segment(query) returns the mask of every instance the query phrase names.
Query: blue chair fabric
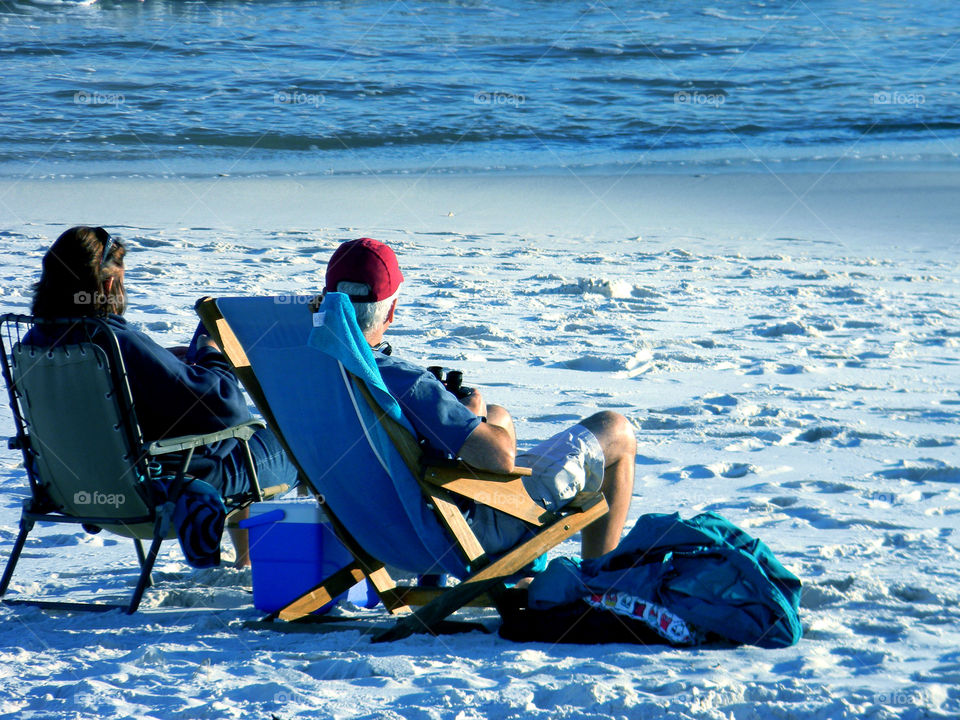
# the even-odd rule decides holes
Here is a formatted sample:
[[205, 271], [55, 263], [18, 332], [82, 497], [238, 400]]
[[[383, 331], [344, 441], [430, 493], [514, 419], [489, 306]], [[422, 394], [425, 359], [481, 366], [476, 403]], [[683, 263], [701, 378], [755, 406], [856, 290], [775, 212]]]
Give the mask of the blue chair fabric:
[[397, 404], [384, 387], [371, 351], [360, 333], [349, 298], [339, 293], [328, 293], [317, 313], [311, 312], [309, 296], [218, 298], [216, 304], [247, 356], [280, 432], [308, 481], [356, 541], [370, 554], [389, 566], [420, 574], [446, 572], [463, 579], [468, 572], [459, 550], [426, 503], [418, 482], [400, 455], [373, 410], [358, 391], [356, 377], [361, 379], [382, 410], [409, 429]]

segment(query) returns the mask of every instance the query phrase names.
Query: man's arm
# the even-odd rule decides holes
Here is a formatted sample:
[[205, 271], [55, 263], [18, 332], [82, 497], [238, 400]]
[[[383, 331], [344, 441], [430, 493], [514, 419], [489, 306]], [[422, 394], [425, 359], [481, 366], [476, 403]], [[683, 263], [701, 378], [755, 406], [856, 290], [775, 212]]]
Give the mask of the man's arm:
[[507, 473], [513, 470], [516, 456], [516, 439], [510, 414], [503, 408], [495, 405], [487, 406], [478, 390], [474, 390], [472, 394], [461, 401], [475, 414], [487, 417], [487, 421], [479, 424], [466, 439], [458, 454], [463, 461], [475, 468], [500, 473]]

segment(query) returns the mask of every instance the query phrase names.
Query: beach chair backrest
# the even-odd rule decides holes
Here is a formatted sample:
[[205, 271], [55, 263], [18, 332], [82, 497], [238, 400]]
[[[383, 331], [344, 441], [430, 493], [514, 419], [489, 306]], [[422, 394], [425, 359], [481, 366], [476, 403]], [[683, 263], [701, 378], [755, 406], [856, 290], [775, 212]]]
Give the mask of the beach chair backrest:
[[[140, 447], [136, 425], [132, 423], [116, 381], [108, 352], [90, 340], [45, 347], [22, 341], [14, 344], [9, 357], [11, 377], [27, 442], [26, 462], [34, 481], [61, 512], [76, 517], [142, 522], [150, 518], [153, 511], [142, 495], [138, 455]], [[122, 362], [118, 352], [113, 362]]]
[[[462, 577], [466, 570], [457, 547], [426, 503], [418, 482], [357, 386], [357, 353], [370, 352], [369, 347], [357, 347], [354, 341], [358, 332], [349, 301], [336, 307], [326, 304], [325, 312], [346, 311], [355, 331], [352, 337], [344, 337], [325, 350], [309, 345], [315, 321], [307, 297], [293, 296], [277, 298], [219, 298], [216, 306], [241, 346], [269, 407], [260, 411], [272, 420], [311, 485], [355, 539], [368, 553], [390, 566], [417, 573], [444, 571]], [[362, 381], [376, 400], [386, 402], [376, 384], [377, 378], [367, 375]], [[380, 411], [397, 412], [385, 407]]]

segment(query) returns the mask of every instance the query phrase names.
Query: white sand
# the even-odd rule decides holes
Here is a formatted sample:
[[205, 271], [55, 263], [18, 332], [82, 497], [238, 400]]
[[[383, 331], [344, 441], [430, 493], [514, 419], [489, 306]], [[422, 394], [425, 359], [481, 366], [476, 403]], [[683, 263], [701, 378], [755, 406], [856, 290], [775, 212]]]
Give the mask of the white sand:
[[[182, 343], [195, 325], [191, 302], [200, 295], [307, 291], [320, 286], [325, 261], [339, 240], [369, 234], [394, 244], [409, 281], [392, 338], [397, 350], [416, 359], [460, 368], [489, 398], [515, 410], [521, 438], [529, 443], [600, 407], [619, 409], [635, 423], [640, 442], [633, 518], [642, 512], [716, 510], [762, 539], [804, 580], [804, 640], [793, 649], [673, 650], [664, 647], [515, 645], [481, 633], [373, 645], [356, 631], [288, 635], [242, 628], [260, 615], [250, 606], [249, 572], [189, 569], [173, 542], [164, 547], [157, 579], [137, 616], [56, 614], [0, 605], [0, 716], [23, 717], [647, 718], [946, 718], [960, 715], [960, 535], [960, 274], [957, 266], [960, 175], [890, 173], [788, 176], [736, 175], [606, 178], [484, 176], [429, 178], [0, 181], [4, 310], [25, 310], [43, 251], [62, 229], [77, 222], [102, 223], [129, 240], [130, 316], [163, 342]], [[104, 590], [120, 598], [135, 578], [133, 549], [119, 539], [51, 527], [35, 534], [21, 562], [10, 594]], [[16, 452], [0, 452], [0, 559], [6, 560], [26, 482]], [[13, 429], [6, 407], [1, 427]]]

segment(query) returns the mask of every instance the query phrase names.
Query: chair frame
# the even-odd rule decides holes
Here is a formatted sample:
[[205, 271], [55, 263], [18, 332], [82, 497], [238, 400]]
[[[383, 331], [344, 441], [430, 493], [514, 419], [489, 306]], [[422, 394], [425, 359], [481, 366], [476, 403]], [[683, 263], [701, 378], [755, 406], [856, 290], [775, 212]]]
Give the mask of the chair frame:
[[[7, 604], [19, 604], [55, 609], [102, 611], [122, 609], [128, 614], [136, 612], [146, 588], [152, 584], [152, 571], [164, 539], [177, 536], [171, 522], [175, 501], [186, 480], [185, 474], [196, 448], [230, 438], [238, 439], [244, 449], [243, 459], [252, 480], [250, 493], [228, 499], [230, 507], [236, 510], [263, 498], [248, 442], [251, 436], [265, 424], [259, 420], [251, 420], [218, 432], [162, 439], [145, 445], [139, 426], [124, 363], [116, 336], [108, 324], [100, 318], [68, 318], [42, 321], [46, 326], [63, 327], [64, 332], [82, 330], [82, 340], [69, 342], [68, 346], [94, 344], [106, 354], [109, 378], [118, 400], [118, 423], [126, 429], [126, 439], [132, 451], [131, 465], [139, 479], [131, 483], [131, 490], [137, 492], [149, 510], [148, 514], [131, 517], [108, 517], [82, 516], [45, 507], [43, 483], [30, 459], [32, 452], [29, 415], [21, 403], [22, 393], [13, 375], [10, 354], [39, 319], [27, 315], [5, 314], [0, 319], [0, 359], [17, 434], [8, 440], [8, 448], [21, 450], [32, 496], [24, 501], [19, 524], [19, 530], [0, 582], [0, 599]], [[132, 537], [141, 570], [129, 603], [62, 602], [37, 599], [4, 599], [28, 536], [38, 522], [83, 525], [85, 529], [103, 527], [115, 533]], [[158, 503], [146, 492], [139, 491], [154, 477], [149, 460], [172, 453], [182, 453], [172, 485], [173, 495], [166, 502]], [[267, 494], [286, 491], [285, 485], [266, 490]], [[144, 553], [143, 539], [151, 540], [149, 549]]]
[[[555, 514], [536, 504], [524, 489], [522, 478], [531, 474], [528, 468], [515, 468], [513, 473], [501, 474], [478, 470], [460, 462], [424, 465], [420, 447], [408, 431], [393, 420], [377, 404], [361, 381], [351, 377], [340, 365], [346, 387], [357, 386], [362, 401], [368, 403], [420, 485], [425, 501], [434, 509], [443, 526], [447, 529], [473, 572], [453, 588], [398, 587], [383, 564], [364, 550], [348, 531], [327, 503], [323, 508], [336, 534], [355, 560], [268, 617], [288, 621], [302, 619], [365, 578], [371, 583], [390, 614], [403, 616], [395, 625], [375, 636], [374, 641], [398, 640], [414, 633], [436, 633], [447, 616], [468, 605], [494, 606], [501, 612], [518, 599], [509, 597], [506, 581], [542, 554], [609, 512], [602, 493], [583, 493]], [[212, 337], [219, 343], [242, 384], [304, 478], [309, 483], [274, 416], [244, 350], [217, 306], [215, 297], [198, 299], [195, 309]], [[539, 530], [536, 535], [494, 560], [488, 557], [455, 502], [454, 494], [518, 517]], [[411, 611], [410, 605], [422, 605], [416, 612]], [[314, 488], [320, 502], [321, 492]]]

